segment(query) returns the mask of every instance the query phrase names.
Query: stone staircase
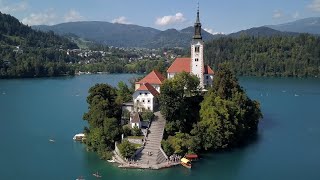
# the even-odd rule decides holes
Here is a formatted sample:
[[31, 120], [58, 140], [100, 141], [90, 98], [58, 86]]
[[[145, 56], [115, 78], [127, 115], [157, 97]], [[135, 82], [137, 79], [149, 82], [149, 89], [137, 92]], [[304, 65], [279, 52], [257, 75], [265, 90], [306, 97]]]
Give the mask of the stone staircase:
[[[155, 117], [151, 124], [147, 138], [146, 144], [143, 150], [137, 156], [138, 163], [139, 162], [143, 164], [154, 165], [166, 162], [166, 155], [160, 150], [162, 138], [163, 138], [163, 134], [166, 122], [159, 111], [155, 113]], [[148, 153], [148, 152], [152, 154], [148, 154]]]

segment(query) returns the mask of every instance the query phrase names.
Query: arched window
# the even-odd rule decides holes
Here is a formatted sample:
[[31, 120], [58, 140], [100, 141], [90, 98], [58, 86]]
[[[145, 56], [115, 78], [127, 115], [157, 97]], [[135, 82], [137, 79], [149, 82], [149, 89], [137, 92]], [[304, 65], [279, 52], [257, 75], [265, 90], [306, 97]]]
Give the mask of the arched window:
[[198, 46], [195, 47], [195, 51], [197, 54], [200, 50], [200, 47]]

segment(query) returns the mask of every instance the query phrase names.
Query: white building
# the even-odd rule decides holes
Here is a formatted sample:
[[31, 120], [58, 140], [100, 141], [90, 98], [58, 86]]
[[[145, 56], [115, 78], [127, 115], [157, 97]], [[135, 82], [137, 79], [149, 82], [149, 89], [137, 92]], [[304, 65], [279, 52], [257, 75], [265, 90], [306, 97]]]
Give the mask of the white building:
[[158, 100], [157, 97], [159, 94], [159, 93], [152, 85], [148, 83], [145, 83], [141, 85], [140, 86], [134, 93], [133, 96], [134, 107], [134, 111], [139, 112], [146, 110], [153, 111], [155, 111], [154, 110], [158, 104]]
[[204, 43], [202, 39], [201, 30], [201, 25], [199, 17], [199, 9], [197, 13], [197, 18], [195, 24], [194, 23], [195, 32], [191, 44], [191, 57], [189, 58], [176, 58], [172, 65], [168, 68], [167, 73], [167, 77], [168, 79], [172, 78], [178, 73], [185, 72], [190, 73], [195, 75], [199, 78], [200, 82], [200, 87], [204, 88], [206, 86], [210, 86], [212, 85], [214, 72], [213, 71], [208, 65], [204, 65], [204, 59], [203, 55], [204, 47]]
[[162, 76], [162, 74], [155, 70], [149, 73], [149, 74], [139, 81], [135, 83], [135, 91], [133, 95], [134, 109], [134, 111], [139, 112], [146, 110], [154, 111], [157, 105], [158, 105], [158, 101], [157, 96], [158, 96], [160, 92], [160, 88], [162, 84], [165, 79], [166, 78]]

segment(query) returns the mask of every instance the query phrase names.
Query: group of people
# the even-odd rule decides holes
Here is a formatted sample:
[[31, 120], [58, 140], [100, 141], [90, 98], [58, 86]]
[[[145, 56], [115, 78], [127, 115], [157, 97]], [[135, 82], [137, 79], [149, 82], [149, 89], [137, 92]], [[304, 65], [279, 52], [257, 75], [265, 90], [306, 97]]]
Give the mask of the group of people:
[[169, 159], [170, 162], [180, 162], [181, 156], [179, 155], [174, 154], [170, 156]]

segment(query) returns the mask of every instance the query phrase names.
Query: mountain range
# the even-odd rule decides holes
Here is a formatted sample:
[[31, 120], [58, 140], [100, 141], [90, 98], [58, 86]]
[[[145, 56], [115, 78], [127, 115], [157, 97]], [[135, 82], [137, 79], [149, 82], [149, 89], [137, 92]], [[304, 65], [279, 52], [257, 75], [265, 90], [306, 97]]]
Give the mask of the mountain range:
[[320, 17], [309, 17], [311, 18], [306, 18], [302, 19], [287, 23], [276, 25], [268, 25], [265, 27], [267, 27], [280, 31], [285, 31], [301, 33], [320, 34]]
[[[112, 46], [123, 47], [143, 47], [148, 48], [171, 47], [185, 47], [189, 46], [192, 37], [194, 33], [194, 28], [191, 26], [181, 30], [171, 29], [162, 31], [154, 28], [128, 24], [122, 24], [97, 21], [83, 21], [81, 22], [71, 22], [48, 26], [46, 25], [32, 26], [32, 28], [43, 31], [53, 31], [61, 35], [72, 34], [87, 40]], [[202, 33], [204, 41], [208, 41], [226, 36], [234, 38], [238, 37], [242, 35], [255, 36], [296, 36], [300, 33], [320, 34], [320, 18], [316, 17], [312, 18], [307, 18], [288, 23], [276, 25], [269, 25], [251, 28], [227, 35], [219, 34], [213, 35], [202, 29]]]

